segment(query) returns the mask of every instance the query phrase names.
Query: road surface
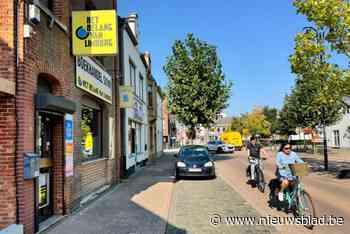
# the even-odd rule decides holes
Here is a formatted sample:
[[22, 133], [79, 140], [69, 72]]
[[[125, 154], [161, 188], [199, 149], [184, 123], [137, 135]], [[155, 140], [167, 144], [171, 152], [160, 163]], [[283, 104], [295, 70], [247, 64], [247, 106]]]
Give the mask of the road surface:
[[[288, 225], [276, 225], [277, 230], [283, 233], [349, 233], [350, 227], [350, 180], [339, 180], [327, 174], [323, 175], [312, 173], [302, 179], [306, 189], [310, 194], [314, 202], [316, 208], [316, 212], [318, 217], [325, 215], [344, 218], [344, 225], [326, 226], [317, 226], [311, 231], [302, 226]], [[268, 206], [268, 197], [269, 189], [267, 188], [264, 194], [246, 184], [245, 170], [248, 165], [246, 151], [239, 151], [232, 155], [218, 155], [214, 156], [216, 163], [218, 173], [222, 179], [230, 185], [238, 192], [263, 216], [284, 217], [289, 216], [283, 212], [273, 209]], [[275, 158], [272, 154], [264, 163], [264, 170], [265, 178], [269, 181], [274, 178], [275, 166]]]

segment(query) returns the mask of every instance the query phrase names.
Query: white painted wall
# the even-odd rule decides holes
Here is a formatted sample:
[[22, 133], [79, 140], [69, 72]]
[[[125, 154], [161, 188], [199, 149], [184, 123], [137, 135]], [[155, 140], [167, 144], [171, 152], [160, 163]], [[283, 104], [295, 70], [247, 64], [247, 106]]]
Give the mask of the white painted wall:
[[[126, 117], [123, 123], [125, 127], [124, 139], [124, 143], [126, 147], [126, 156], [127, 154], [126, 167], [127, 169], [133, 166], [138, 162], [148, 159], [148, 153], [145, 149], [145, 144], [147, 144], [147, 138], [146, 130], [148, 127], [146, 99], [146, 95], [147, 77], [146, 69], [141, 59], [140, 55], [141, 55], [137, 48], [133, 44], [126, 30], [123, 30], [123, 45], [124, 49], [123, 58], [123, 71], [124, 85], [130, 85], [130, 68], [129, 61], [131, 60], [135, 66], [136, 76], [136, 93], [139, 94], [140, 88], [140, 73], [143, 78], [143, 96], [138, 98], [136, 94], [134, 94], [134, 98], [143, 111], [143, 115], [142, 119], [135, 118], [134, 111], [132, 108], [126, 109]], [[141, 144], [138, 144], [138, 149], [136, 150], [141, 152], [140, 153], [132, 154], [129, 152], [128, 145], [128, 120], [132, 120], [140, 124], [141, 124]], [[140, 138], [139, 137], [139, 133], [136, 128], [136, 139]]]
[[156, 95], [157, 111], [156, 130], [157, 132], [156, 137], [157, 144], [156, 142], [157, 150], [156, 148], [157, 156], [161, 156], [163, 149], [163, 111], [162, 98], [159, 92], [157, 90]]
[[348, 129], [350, 126], [350, 111], [346, 111], [343, 115], [342, 119], [335, 124], [331, 126], [326, 127], [327, 140], [330, 147], [337, 147], [335, 143], [335, 131], [339, 131], [339, 134], [340, 148], [350, 148], [350, 132]]

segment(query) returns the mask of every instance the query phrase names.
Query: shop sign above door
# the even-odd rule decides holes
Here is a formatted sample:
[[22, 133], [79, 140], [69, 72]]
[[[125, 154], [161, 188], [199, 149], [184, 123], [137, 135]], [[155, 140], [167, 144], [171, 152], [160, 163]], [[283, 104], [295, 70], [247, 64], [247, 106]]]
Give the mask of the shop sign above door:
[[117, 18], [115, 10], [96, 10], [92, 11], [72, 11], [72, 31], [73, 51], [73, 55], [114, 55], [118, 53], [117, 42]]
[[90, 58], [85, 56], [81, 57], [79, 55], [76, 59], [76, 86], [105, 101], [112, 104], [112, 79], [110, 75], [101, 67]]

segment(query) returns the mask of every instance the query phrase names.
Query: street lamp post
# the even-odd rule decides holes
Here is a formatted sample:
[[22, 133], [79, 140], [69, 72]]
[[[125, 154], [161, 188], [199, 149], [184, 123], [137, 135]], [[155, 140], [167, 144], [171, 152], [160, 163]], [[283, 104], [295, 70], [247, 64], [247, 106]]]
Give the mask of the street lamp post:
[[[326, 109], [323, 107], [321, 107], [321, 113], [322, 117], [321, 119], [321, 123], [323, 130], [323, 145], [324, 151], [324, 170], [327, 171], [328, 169], [328, 152], [327, 145], [326, 126], [326, 117], [325, 119]], [[322, 33], [313, 27], [305, 27], [302, 29], [306, 32], [313, 31], [316, 35], [317, 39], [317, 43], [320, 44], [324, 42], [325, 38], [325, 34], [323, 31]], [[320, 54], [320, 63], [322, 64], [324, 63], [324, 59], [323, 54]], [[324, 80], [322, 80], [322, 89], [324, 86]]]

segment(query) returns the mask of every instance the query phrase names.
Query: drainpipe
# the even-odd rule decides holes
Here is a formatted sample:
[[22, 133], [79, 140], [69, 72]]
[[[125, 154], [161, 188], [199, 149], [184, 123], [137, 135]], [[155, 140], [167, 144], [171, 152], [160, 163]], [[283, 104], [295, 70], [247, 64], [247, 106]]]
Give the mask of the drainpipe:
[[19, 47], [18, 43], [19, 35], [18, 37], [19, 14], [18, 9], [19, 11], [19, 1], [21, 0], [14, 0], [13, 5], [14, 3], [14, 12], [13, 16], [14, 24], [14, 37], [13, 41], [15, 50], [15, 115], [16, 127], [15, 146], [14, 164], [15, 164], [14, 168], [16, 193], [16, 224], [19, 224], [19, 188], [18, 181], [17, 164], [18, 156], [17, 158], [18, 148], [18, 138], [19, 134], [18, 123], [19, 123], [18, 118], [18, 112], [16, 96], [18, 92], [19, 61]]

